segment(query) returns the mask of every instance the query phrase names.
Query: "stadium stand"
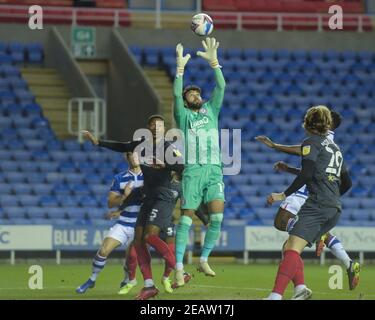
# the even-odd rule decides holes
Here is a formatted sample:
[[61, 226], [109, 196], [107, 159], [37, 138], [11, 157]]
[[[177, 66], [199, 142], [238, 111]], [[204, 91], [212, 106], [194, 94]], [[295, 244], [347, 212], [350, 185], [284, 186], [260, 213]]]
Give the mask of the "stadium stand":
[[[265, 133], [283, 143], [297, 143], [303, 139], [304, 134], [300, 124], [305, 108], [315, 104], [325, 104], [340, 112], [344, 118], [342, 126], [337, 130], [336, 141], [342, 146], [354, 180], [354, 185], [349, 194], [343, 199], [344, 211], [341, 221], [342, 225], [366, 225], [375, 222], [375, 179], [375, 140], [375, 110], [373, 105], [375, 88], [375, 54], [370, 52], [335, 51], [275, 50], [234, 49], [220, 50], [220, 59], [227, 82], [227, 88], [220, 120], [220, 128], [242, 128], [242, 169], [240, 175], [225, 177], [227, 202], [226, 217], [254, 225], [271, 224], [276, 209], [265, 207], [265, 196], [271, 191], [282, 191], [293, 178], [286, 174], [277, 174], [272, 171], [274, 161], [283, 160], [298, 165], [298, 159], [273, 152], [253, 141], [256, 135]], [[19, 64], [39, 62], [44, 58], [41, 44], [0, 43], [0, 220], [9, 224], [19, 223], [42, 224], [48, 222], [66, 224], [99, 223], [106, 210], [106, 195], [113, 175], [126, 168], [120, 154], [95, 148], [88, 143], [80, 144], [74, 140], [59, 141], [51, 130], [49, 123], [21, 76]], [[175, 70], [174, 48], [130, 47], [131, 51], [141, 65], [151, 65], [166, 69], [172, 80]], [[185, 72], [185, 84], [194, 83], [202, 87], [204, 96], [208, 97], [214, 85], [211, 71], [200, 59], [192, 58]], [[38, 59], [29, 58], [35, 51]]]
[[328, 13], [328, 8], [334, 4], [339, 4], [346, 13], [364, 13], [364, 6], [362, 1], [358, 0], [344, 0], [333, 2], [334, 1], [316, 0], [256, 0], [249, 1], [247, 0], [203, 0], [203, 8], [208, 11], [229, 11], [252, 12], [296, 12], [300, 13], [309, 12], [321, 12]]

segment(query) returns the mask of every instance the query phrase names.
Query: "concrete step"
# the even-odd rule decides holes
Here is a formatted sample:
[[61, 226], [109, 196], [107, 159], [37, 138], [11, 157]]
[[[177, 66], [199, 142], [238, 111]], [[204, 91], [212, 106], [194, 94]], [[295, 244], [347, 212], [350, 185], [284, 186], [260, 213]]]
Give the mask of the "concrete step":
[[21, 68], [21, 73], [24, 74], [58, 74], [58, 73], [55, 69], [51, 68], [47, 68], [33, 67], [28, 67], [24, 68]]
[[30, 85], [30, 90], [32, 91], [35, 96], [40, 97], [63, 98], [64, 98], [68, 100], [70, 96], [70, 94], [67, 88], [63, 86], [57, 86], [53, 85], [47, 86], [34, 85]]
[[[48, 108], [44, 110], [44, 114], [49, 117], [47, 118], [53, 119], [57, 122], [63, 122], [61, 121], [67, 122], [68, 120], [68, 112], [65, 110], [58, 110], [48, 109]], [[77, 121], [78, 117], [78, 113], [77, 112], [73, 112], [72, 117], [72, 121], [75, 122], [79, 122]]]
[[158, 94], [161, 101], [161, 111], [164, 116], [166, 120], [165, 122], [166, 128], [170, 128], [173, 122], [172, 107], [173, 102], [172, 89], [172, 84], [165, 70], [160, 69], [156, 68], [152, 68], [146, 67], [144, 71], [146, 75], [154, 89]]
[[38, 103], [47, 108], [53, 110], [68, 110], [68, 99], [64, 99], [64, 98], [59, 99], [52, 97], [45, 97], [41, 98], [38, 98], [36, 99]]
[[29, 85], [34, 85], [53, 86], [65, 86], [64, 82], [61, 78], [56, 75], [23, 75], [23, 78], [27, 81]]
[[[52, 128], [56, 135], [61, 139], [71, 138], [73, 136], [69, 135], [67, 127], [68, 123], [68, 102], [71, 97], [66, 85], [56, 70], [44, 68], [22, 68], [22, 77], [28, 82], [30, 90], [35, 96], [37, 101], [42, 107], [43, 113], [49, 120]], [[73, 126], [76, 126], [77, 122], [77, 115], [73, 114]]]

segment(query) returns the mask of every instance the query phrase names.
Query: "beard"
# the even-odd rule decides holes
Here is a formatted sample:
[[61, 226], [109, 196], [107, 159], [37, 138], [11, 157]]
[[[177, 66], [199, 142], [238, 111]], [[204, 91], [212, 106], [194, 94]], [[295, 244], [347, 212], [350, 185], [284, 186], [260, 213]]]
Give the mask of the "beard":
[[193, 102], [188, 104], [188, 107], [191, 109], [196, 109], [194, 110], [200, 109], [203, 105], [203, 101], [199, 101], [201, 102]]

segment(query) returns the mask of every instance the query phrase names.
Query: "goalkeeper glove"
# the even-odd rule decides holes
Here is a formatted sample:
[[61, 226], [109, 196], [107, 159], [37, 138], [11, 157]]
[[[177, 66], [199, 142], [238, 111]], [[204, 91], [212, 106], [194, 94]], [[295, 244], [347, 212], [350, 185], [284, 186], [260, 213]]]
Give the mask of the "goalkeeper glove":
[[217, 50], [219, 46], [219, 42], [218, 41], [217, 43], [215, 38], [206, 38], [206, 40], [202, 41], [202, 44], [205, 50], [205, 52], [199, 51], [198, 50], [197, 55], [207, 60], [212, 68], [216, 68], [221, 67], [219, 64], [217, 57]]
[[185, 66], [188, 61], [190, 58], [191, 57], [190, 54], [183, 56], [183, 48], [182, 44], [179, 43], [176, 47], [176, 58], [177, 72], [176, 70], [177, 75], [183, 75]]

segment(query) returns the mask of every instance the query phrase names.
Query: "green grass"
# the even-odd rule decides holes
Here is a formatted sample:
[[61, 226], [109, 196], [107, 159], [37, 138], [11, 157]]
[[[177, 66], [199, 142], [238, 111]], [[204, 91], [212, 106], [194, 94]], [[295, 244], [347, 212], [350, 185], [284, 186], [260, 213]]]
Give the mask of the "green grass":
[[[137, 269], [138, 286], [126, 296], [117, 295], [118, 290], [122, 275], [122, 268], [118, 265], [109, 263], [98, 278], [95, 288], [90, 290], [85, 294], [81, 295], [75, 293], [75, 288], [86, 280], [90, 273], [90, 264], [84, 265], [56, 265], [48, 264], [43, 266], [43, 290], [30, 290], [27, 285], [31, 276], [28, 272], [29, 265], [0, 265], [0, 299], [133, 299], [142, 286], [141, 275]], [[233, 264], [213, 263], [212, 266], [218, 275], [214, 278], [209, 278], [195, 272], [193, 265], [187, 266], [186, 270], [194, 274], [194, 277], [189, 284], [182, 288], [178, 289], [172, 294], [164, 293], [160, 283], [160, 279], [163, 267], [159, 264], [153, 265], [153, 272], [157, 285], [161, 291], [157, 298], [162, 300], [173, 299], [195, 300], [214, 299], [230, 300], [235, 299], [259, 299], [267, 296], [274, 283], [274, 279], [277, 269], [277, 265], [254, 264], [246, 266], [239, 264]], [[306, 265], [305, 270], [306, 283], [313, 291], [313, 299], [375, 299], [375, 266], [363, 266], [361, 273], [361, 280], [359, 286], [353, 291], [348, 290], [347, 275], [343, 272], [343, 280], [344, 288], [340, 290], [331, 290], [328, 286], [328, 280], [332, 275], [328, 273], [329, 266]], [[291, 284], [285, 293], [285, 299], [289, 299], [293, 293]]]

